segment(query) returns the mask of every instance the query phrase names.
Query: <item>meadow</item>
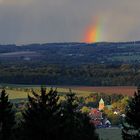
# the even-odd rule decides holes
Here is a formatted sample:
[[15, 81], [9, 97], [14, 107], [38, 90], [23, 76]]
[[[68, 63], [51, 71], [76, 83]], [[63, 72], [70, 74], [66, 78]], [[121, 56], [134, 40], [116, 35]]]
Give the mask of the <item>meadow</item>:
[[[82, 86], [47, 86], [47, 90], [48, 90], [52, 87], [55, 89], [55, 87], [60, 95], [64, 95], [68, 93], [69, 93], [70, 88], [74, 94], [75, 93], [78, 97], [82, 96], [83, 97], [89, 96], [91, 94], [97, 93], [114, 94], [121, 94], [125, 95], [132, 96], [136, 90], [136, 87], [130, 86], [120, 86], [104, 87], [96, 87]], [[8, 86], [4, 86], [6, 87], [6, 91], [9, 95], [9, 98], [12, 99], [16, 99], [27, 98], [28, 94], [31, 94], [31, 89], [32, 89], [39, 93], [40, 87], [41, 86], [25, 85], [6, 85]], [[26, 90], [27, 89], [29, 90]]]
[[[35, 92], [39, 93], [40, 91], [40, 86], [27, 86], [29, 87], [24, 86], [20, 85], [22, 86], [17, 85], [17, 86], [10, 88], [8, 85], [6, 88], [6, 92], [8, 93], [9, 97], [9, 99], [20, 99], [27, 98], [28, 94], [31, 95], [31, 90], [32, 88]], [[72, 89], [72, 92], [76, 94], [79, 98], [80, 96], [84, 97], [88, 96], [92, 93], [89, 91], [85, 91], [74, 89]], [[59, 87], [55, 88], [57, 87], [52, 87], [53, 89], [57, 89], [57, 90], [60, 95], [64, 95], [68, 93], [69, 93], [70, 89], [71, 88], [66, 88], [62, 87], [64, 88]], [[49, 91], [51, 87], [52, 86], [48, 87], [47, 86], [47, 91]], [[25, 90], [28, 89], [27, 91]]]
[[71, 89], [76, 89], [81, 91], [94, 92], [100, 93], [111, 94], [120, 94], [125, 95], [132, 96], [137, 89], [135, 86], [109, 86], [95, 87], [91, 86], [90, 88], [90, 86], [86, 87], [87, 86], [84, 86], [80, 87], [76, 87]]

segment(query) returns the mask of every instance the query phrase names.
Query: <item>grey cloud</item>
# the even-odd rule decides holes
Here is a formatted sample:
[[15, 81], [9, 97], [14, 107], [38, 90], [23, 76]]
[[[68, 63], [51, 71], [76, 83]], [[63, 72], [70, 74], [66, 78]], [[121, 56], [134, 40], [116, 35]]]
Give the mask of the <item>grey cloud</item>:
[[84, 33], [87, 27], [91, 24], [93, 19], [97, 17], [103, 19], [103, 23], [104, 29], [101, 33], [105, 36], [99, 41], [119, 41], [136, 40], [140, 40], [140, 30], [139, 32], [140, 21], [139, 17], [140, 9], [139, 10], [140, 0], [135, 0], [135, 2], [131, 0], [4, 0], [0, 0], [0, 43], [30, 43], [37, 42], [41, 43], [46, 42], [69, 42], [73, 41], [77, 42], [82, 40], [84, 36]]

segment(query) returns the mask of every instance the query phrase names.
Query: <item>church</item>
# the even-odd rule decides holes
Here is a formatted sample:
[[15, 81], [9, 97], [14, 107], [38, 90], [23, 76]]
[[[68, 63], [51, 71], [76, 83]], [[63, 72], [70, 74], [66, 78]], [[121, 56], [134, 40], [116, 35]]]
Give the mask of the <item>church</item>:
[[101, 98], [99, 102], [99, 108], [98, 108], [100, 111], [104, 109], [105, 105], [105, 104], [102, 98]]

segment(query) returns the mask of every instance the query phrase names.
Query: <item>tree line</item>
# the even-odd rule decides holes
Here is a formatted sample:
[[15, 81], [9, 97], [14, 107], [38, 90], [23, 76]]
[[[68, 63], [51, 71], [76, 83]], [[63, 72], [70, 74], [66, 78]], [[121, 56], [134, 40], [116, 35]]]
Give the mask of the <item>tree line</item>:
[[1, 72], [0, 79], [1, 83], [22, 84], [36, 84], [41, 85], [39, 84], [56, 85], [78, 85], [99, 86], [115, 86], [113, 85], [122, 86], [131, 86], [138, 85], [140, 80], [140, 68], [139, 66], [129, 65], [123, 64], [125, 65], [97, 65], [93, 64], [87, 65], [62, 65], [56, 64], [40, 65], [42, 66], [37, 65], [33, 66], [33, 65], [26, 65], [21, 64], [23, 65], [7, 66], [0, 65], [0, 74]]

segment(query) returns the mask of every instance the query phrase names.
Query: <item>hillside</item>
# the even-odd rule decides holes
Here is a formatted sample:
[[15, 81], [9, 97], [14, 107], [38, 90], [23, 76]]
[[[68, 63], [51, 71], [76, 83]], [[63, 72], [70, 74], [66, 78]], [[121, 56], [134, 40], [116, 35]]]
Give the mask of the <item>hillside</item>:
[[37, 84], [60, 85], [72, 85], [95, 86], [137, 86], [140, 82], [140, 42], [134, 42], [112, 43], [103, 42], [101, 43], [88, 44], [84, 43], [58, 43], [38, 44], [34, 44], [18, 46], [14, 45], [0, 45], [0, 83], [19, 84]]
[[127, 63], [131, 64], [138, 63], [140, 62], [140, 42], [131, 42], [115, 43], [111, 43], [104, 42], [100, 43], [89, 44], [83, 43], [58, 43], [38, 44], [32, 44], [19, 46], [15, 45], [0, 45], [0, 61], [6, 63], [11, 63], [11, 61], [15, 64], [20, 62], [27, 63], [39, 63], [41, 62], [47, 64], [73, 64], [71, 65], [78, 64], [107, 64], [118, 64]]

